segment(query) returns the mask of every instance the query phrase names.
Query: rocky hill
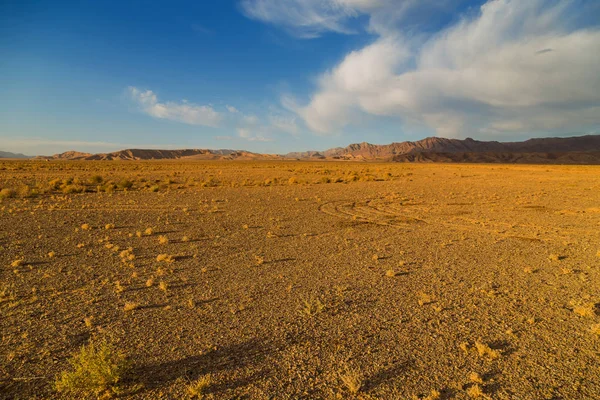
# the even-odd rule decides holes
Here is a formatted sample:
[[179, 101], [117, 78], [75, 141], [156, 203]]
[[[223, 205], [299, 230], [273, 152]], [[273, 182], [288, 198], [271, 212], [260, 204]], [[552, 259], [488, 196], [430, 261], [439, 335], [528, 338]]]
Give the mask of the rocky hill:
[[245, 151], [231, 150], [188, 149], [176, 150], [135, 149], [126, 149], [114, 152], [93, 154], [70, 151], [50, 156], [38, 156], [37, 159], [66, 160], [162, 160], [166, 159], [197, 160], [229, 160], [278, 159], [282, 156], [253, 153]]
[[507, 162], [588, 163], [600, 163], [600, 141], [600, 135], [589, 135], [587, 136], [560, 138], [538, 138], [517, 142], [480, 141], [469, 138], [463, 140], [432, 137], [414, 142], [410, 141], [394, 143], [383, 145], [376, 145], [364, 142], [347, 146], [343, 148], [334, 148], [320, 152], [288, 153], [287, 158], [310, 159], [321, 158], [325, 159], [398, 161], [409, 162]]

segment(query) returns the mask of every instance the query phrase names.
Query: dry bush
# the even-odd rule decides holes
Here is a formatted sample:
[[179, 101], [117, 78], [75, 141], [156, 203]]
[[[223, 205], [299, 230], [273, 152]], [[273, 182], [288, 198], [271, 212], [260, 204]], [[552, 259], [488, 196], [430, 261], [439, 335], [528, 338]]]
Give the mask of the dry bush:
[[210, 375], [203, 375], [194, 381], [190, 383], [187, 387], [187, 393], [190, 398], [202, 399], [208, 388], [212, 382], [212, 379]]
[[7, 188], [3, 188], [5, 189], [0, 190], [0, 199], [14, 198], [16, 195], [17, 194], [15, 190]]
[[573, 307], [573, 312], [578, 315], [583, 317], [590, 318], [594, 317], [596, 313], [596, 304], [594, 303], [581, 303], [579, 304], [575, 304]]
[[479, 373], [473, 372], [471, 372], [469, 375], [469, 380], [474, 383], [483, 384], [483, 380]]
[[164, 235], [160, 235], [158, 239], [160, 244], [165, 244], [169, 243], [169, 239]]
[[357, 369], [350, 368], [346, 368], [344, 372], [339, 374], [340, 379], [348, 391], [353, 394], [356, 394], [360, 392], [364, 384], [364, 378], [361, 372]]
[[133, 302], [126, 302], [124, 306], [123, 310], [127, 312], [128, 311], [132, 311], [137, 309], [140, 307], [139, 303]]
[[15, 300], [16, 297], [14, 289], [14, 284], [1, 284], [0, 287], [0, 303], [2, 303], [6, 301], [11, 301]]
[[55, 389], [60, 392], [79, 397], [93, 395], [99, 396], [102, 394], [116, 394], [122, 392], [122, 381], [130, 369], [130, 365], [124, 354], [116, 350], [114, 346], [105, 341], [97, 343], [91, 342], [85, 346], [81, 347], [80, 351], [69, 360], [71, 367], [71, 371], [63, 371], [60, 376], [55, 382]]
[[466, 390], [468, 396], [472, 398], [477, 398], [484, 397], [485, 395], [483, 391], [479, 385], [476, 384], [471, 386]]
[[15, 260], [11, 263], [11, 267], [18, 267], [23, 265], [24, 261], [24, 260], [22, 257], [21, 259], [17, 259]]
[[308, 317], [312, 317], [320, 313], [325, 309], [325, 305], [321, 301], [320, 299], [310, 296], [312, 297], [302, 299], [299, 311], [303, 315]]
[[159, 262], [173, 263], [175, 261], [175, 257], [171, 255], [165, 254], [159, 254], [156, 260]]
[[433, 302], [434, 300], [432, 296], [427, 294], [423, 292], [419, 292], [418, 295], [418, 304], [421, 306], [429, 304]]
[[476, 341], [478, 342], [475, 342], [475, 346], [480, 357], [486, 356], [493, 360], [499, 358], [500, 354], [498, 350], [495, 350], [489, 347], [487, 344], [480, 342]]
[[168, 284], [164, 281], [160, 281], [159, 284], [159, 289], [164, 292], [167, 293], [168, 291]]

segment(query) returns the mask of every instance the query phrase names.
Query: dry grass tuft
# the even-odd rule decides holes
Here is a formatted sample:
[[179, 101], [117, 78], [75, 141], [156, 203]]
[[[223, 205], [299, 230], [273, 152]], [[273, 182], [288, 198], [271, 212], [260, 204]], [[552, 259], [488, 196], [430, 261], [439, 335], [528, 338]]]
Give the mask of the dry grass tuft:
[[72, 371], [63, 371], [60, 376], [55, 382], [55, 388], [57, 391], [76, 396], [80, 398], [84, 396], [95, 395], [99, 397], [102, 394], [108, 395], [122, 393], [121, 382], [130, 369], [130, 365], [124, 355], [107, 342], [102, 342], [98, 343], [90, 342], [88, 345], [81, 347], [79, 353], [73, 356], [69, 361], [72, 367]]
[[346, 368], [344, 372], [339, 374], [340, 379], [348, 391], [353, 394], [356, 394], [360, 392], [364, 384], [364, 378], [362, 374], [359, 370], [350, 368]]
[[126, 312], [135, 310], [139, 308], [140, 307], [139, 303], [133, 302], [126, 302], [123, 309]]
[[564, 257], [557, 254], [552, 254], [547, 258], [551, 261], [559, 261], [563, 259]]
[[595, 335], [600, 335], [600, 324], [593, 324], [590, 329], [592, 333], [597, 334]]
[[305, 298], [301, 300], [301, 304], [299, 310], [301, 314], [308, 317], [312, 317], [320, 313], [325, 309], [325, 305], [321, 301], [321, 300], [315, 297], [308, 297], [310, 298]]
[[433, 302], [434, 301], [433, 297], [423, 292], [419, 292], [418, 295], [418, 304], [421, 306], [429, 304]]
[[594, 317], [595, 315], [596, 304], [592, 303], [584, 303], [582, 304], [578, 304], [573, 307], [573, 312], [578, 315], [583, 317], [590, 318]]
[[53, 251], [51, 251], [48, 253], [48, 257], [50, 258], [54, 258], [56, 255], [57, 254]]
[[81, 227], [82, 230], [90, 230], [91, 228], [91, 226], [89, 224], [85, 223], [86, 224], [82, 224]]
[[24, 261], [24, 259], [20, 258], [22, 259], [18, 259], [14, 260], [11, 264], [11, 267], [18, 267], [23, 265]]
[[480, 374], [479, 374], [475, 372], [471, 372], [469, 375], [469, 380], [474, 383], [483, 384], [483, 379]]
[[145, 235], [148, 236], [153, 235], [154, 231], [153, 228], [147, 228], [144, 232]]
[[164, 235], [160, 235], [158, 239], [160, 244], [167, 244], [169, 243], [169, 239]]
[[468, 396], [472, 398], [476, 398], [485, 397], [485, 395], [483, 391], [479, 385], [477, 384], [470, 386], [466, 391]]
[[163, 254], [159, 254], [156, 259], [158, 262], [162, 262], [171, 263], [175, 262], [175, 257], [171, 256], [173, 255]]
[[486, 356], [490, 358], [488, 359], [496, 359], [500, 357], [500, 352], [489, 347], [488, 345], [481, 342], [475, 342], [475, 346], [480, 357]]
[[153, 278], [149, 278], [146, 282], [146, 284], [145, 282], [146, 287], [150, 287], [153, 286], [154, 282], [154, 279]]
[[196, 380], [190, 383], [187, 387], [187, 393], [190, 398], [202, 399], [208, 388], [212, 382], [212, 379], [210, 375], [205, 375], [200, 377]]
[[0, 287], [0, 303], [2, 303], [6, 301], [11, 301], [15, 300], [16, 296], [14, 290], [14, 284], [2, 284]]
[[164, 292], [167, 293], [168, 291], [168, 284], [164, 281], [160, 281], [159, 284], [159, 289]]
[[115, 224], [111, 223], [107, 224], [106, 223], [105, 228], [106, 230], [115, 229]]
[[440, 400], [441, 398], [441, 394], [439, 391], [435, 390], [431, 390], [430, 394], [423, 398], [422, 400]]

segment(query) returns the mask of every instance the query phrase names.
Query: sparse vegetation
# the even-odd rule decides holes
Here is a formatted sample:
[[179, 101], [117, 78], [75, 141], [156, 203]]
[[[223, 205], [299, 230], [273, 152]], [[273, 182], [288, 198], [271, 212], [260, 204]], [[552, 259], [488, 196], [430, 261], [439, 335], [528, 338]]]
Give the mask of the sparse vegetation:
[[[15, 195], [0, 202], [0, 324], [4, 346], [0, 346], [0, 364], [5, 371], [1, 398], [66, 398], [125, 397], [137, 377], [148, 382], [137, 398], [279, 398], [398, 399], [495, 398], [508, 394], [516, 398], [592, 398], [600, 391], [598, 357], [594, 350], [600, 339], [599, 270], [596, 256], [600, 210], [593, 202], [600, 178], [596, 167], [543, 167], [532, 165], [448, 165], [311, 162], [83, 162], [0, 162], [0, 188], [15, 188]], [[83, 342], [106, 336], [122, 338], [118, 347], [135, 355], [136, 368], [122, 373], [116, 384], [68, 386], [77, 379], [65, 380], [60, 393], [52, 393], [52, 382], [61, 380], [60, 371], [76, 371], [60, 359], [76, 352]], [[83, 187], [81, 193], [62, 193], [70, 185]], [[204, 374], [210, 374], [213, 383], [203, 383]], [[550, 253], [564, 256], [559, 260], [549, 260]]]
[[325, 305], [321, 301], [319, 298], [312, 296], [310, 297], [304, 298], [301, 300], [301, 304], [299, 310], [302, 315], [309, 317], [313, 317], [321, 312], [325, 309]]
[[490, 348], [490, 346], [484, 343], [478, 341], [476, 342], [475, 343], [475, 347], [480, 357], [488, 356], [487, 357], [492, 360], [496, 359], [500, 357], [500, 352], [497, 350]]
[[348, 391], [353, 394], [356, 394], [360, 392], [363, 386], [363, 382], [364, 378], [359, 370], [347, 367], [345, 371], [340, 374], [340, 379]]
[[212, 382], [212, 379], [210, 375], [203, 375], [194, 381], [190, 383], [187, 387], [187, 393], [191, 399], [202, 399], [206, 393], [207, 390], [210, 386]]
[[69, 361], [71, 368], [69, 371], [63, 371], [54, 384], [57, 391], [76, 396], [80, 396], [93, 394], [97, 396], [115, 394], [123, 391], [123, 387], [126, 376], [130, 369], [130, 364], [124, 354], [119, 351], [112, 345], [105, 341], [92, 342], [80, 348], [79, 353], [73, 356]]

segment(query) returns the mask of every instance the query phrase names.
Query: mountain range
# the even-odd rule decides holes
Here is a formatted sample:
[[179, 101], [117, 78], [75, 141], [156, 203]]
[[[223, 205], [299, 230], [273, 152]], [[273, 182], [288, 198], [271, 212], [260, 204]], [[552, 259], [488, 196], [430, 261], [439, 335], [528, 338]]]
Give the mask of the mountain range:
[[15, 153], [3, 151], [0, 151], [0, 158], [18, 159], [31, 158], [31, 157], [25, 155], [20, 153]]
[[[39, 156], [34, 159], [57, 160], [154, 160], [161, 159], [184, 160], [282, 160], [286, 159], [313, 160], [381, 161], [408, 162], [526, 163], [557, 164], [600, 164], [600, 135], [585, 135], [587, 136], [556, 138], [535, 138], [520, 142], [481, 141], [472, 139], [452, 139], [432, 137], [417, 141], [408, 141], [381, 145], [371, 144], [366, 142], [320, 151], [294, 152], [283, 155], [254, 153], [242, 150], [183, 149], [179, 150], [129, 149], [108, 153], [100, 153], [96, 154], [71, 151], [50, 156]], [[21, 154], [0, 152], [0, 158], [9, 158], [26, 157]]]

